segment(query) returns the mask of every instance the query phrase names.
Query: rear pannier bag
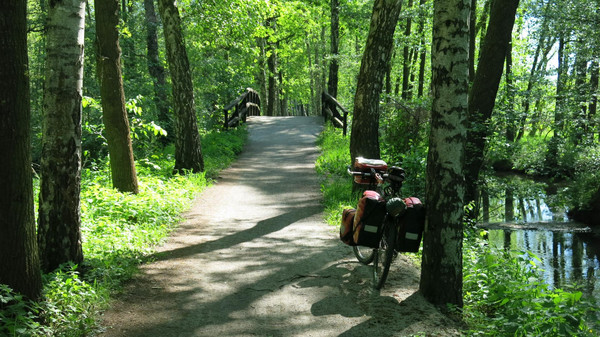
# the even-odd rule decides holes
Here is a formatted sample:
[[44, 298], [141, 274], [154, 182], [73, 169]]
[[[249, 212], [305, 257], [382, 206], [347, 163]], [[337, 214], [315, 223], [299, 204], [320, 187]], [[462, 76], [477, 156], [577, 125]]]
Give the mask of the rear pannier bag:
[[352, 246], [356, 245], [353, 239], [353, 235], [354, 217], [356, 213], [356, 209], [344, 209], [342, 215], [342, 219], [340, 229], [340, 240], [346, 244]]
[[379, 244], [382, 234], [383, 226], [383, 222], [386, 215], [386, 204], [384, 199], [375, 191], [368, 190], [363, 193], [363, 197], [359, 201], [354, 219], [353, 232], [353, 238], [356, 245], [376, 248]]
[[419, 250], [425, 223], [425, 208], [419, 199], [415, 197], [404, 198], [407, 208], [403, 215], [399, 218], [399, 230], [396, 242], [396, 250], [400, 252], [417, 252]]

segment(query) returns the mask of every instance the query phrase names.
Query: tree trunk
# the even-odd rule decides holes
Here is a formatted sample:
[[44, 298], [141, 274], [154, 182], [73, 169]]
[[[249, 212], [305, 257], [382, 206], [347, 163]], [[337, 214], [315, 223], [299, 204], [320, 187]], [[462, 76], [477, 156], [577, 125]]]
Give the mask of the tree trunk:
[[313, 68], [312, 60], [311, 45], [311, 40], [307, 39], [306, 42], [306, 48], [308, 64], [308, 70], [310, 90], [310, 100], [309, 109], [315, 109], [312, 111], [317, 111], [314, 106], [316, 101], [315, 96], [315, 72]]
[[159, 10], [163, 21], [167, 58], [172, 79], [174, 103], [176, 140], [175, 141], [175, 161], [174, 172], [181, 172], [186, 169], [195, 172], [200, 172], [204, 170], [204, 163], [201, 148], [201, 141], [198, 129], [191, 72], [183, 36], [178, 8], [172, 0], [159, 0]]
[[258, 73], [257, 80], [259, 87], [259, 92], [261, 97], [263, 97], [265, 105], [268, 105], [269, 97], [268, 98], [267, 75], [268, 70], [267, 68], [266, 45], [266, 38], [262, 37], [257, 38], [257, 43], [260, 50], [260, 54], [258, 58], [258, 67], [257, 71]]
[[589, 100], [588, 116], [587, 117], [589, 129], [588, 132], [588, 136], [590, 140], [594, 140], [594, 136], [593, 132], [597, 132], [596, 128], [597, 124], [595, 121], [597, 109], [597, 101], [598, 103], [597, 95], [599, 84], [599, 77], [600, 69], [597, 56], [595, 56], [590, 65], [590, 83], [588, 97], [590, 97]]
[[471, 0], [470, 16], [469, 21], [469, 82], [473, 82], [475, 75], [475, 60], [476, 42], [477, 30], [476, 26], [477, 20], [477, 0]]
[[467, 113], [469, 64], [468, 65], [469, 35], [468, 24], [470, 0], [434, 0], [434, 13], [432, 51], [432, 112], [427, 165], [426, 192], [426, 225], [424, 234], [420, 289], [424, 296], [431, 302], [437, 304], [452, 304], [462, 308], [462, 257], [464, 190], [463, 163], [466, 129], [465, 122]]
[[338, 89], [338, 76], [339, 64], [338, 60], [339, 42], [339, 0], [331, 0], [331, 60], [329, 70], [328, 92], [332, 97], [336, 98]]
[[580, 37], [577, 42], [577, 50], [575, 58], [574, 70], [575, 72], [575, 89], [574, 91], [576, 102], [579, 102], [579, 109], [574, 112], [572, 120], [574, 130], [572, 135], [575, 145], [580, 144], [583, 140], [585, 133], [588, 129], [587, 111], [588, 107], [588, 99], [587, 95], [589, 91], [587, 88], [588, 83], [587, 80], [587, 69], [588, 55], [587, 55], [585, 43]]
[[[531, 92], [538, 77], [537, 73], [539, 60], [546, 41], [546, 38], [549, 33], [548, 27], [548, 23], [550, 16], [548, 15], [551, 8], [552, 2], [548, 2], [545, 7], [540, 30], [540, 35], [533, 58], [531, 69], [529, 75], [527, 87], [523, 101], [523, 108], [519, 131], [516, 137], [517, 140], [521, 139], [525, 134], [525, 127], [531, 104]], [[546, 59], [546, 55], [542, 55], [542, 59]], [[531, 132], [535, 132], [534, 127]]]
[[44, 107], [40, 193], [39, 204], [38, 242], [42, 270], [46, 272], [56, 269], [59, 265], [70, 261], [79, 264], [83, 259], [80, 225], [81, 137], [81, 102], [82, 98], [85, 6], [84, 0], [64, 0], [52, 2], [49, 10], [47, 26], [47, 40]]
[[379, 102], [383, 81], [392, 52], [394, 34], [402, 4], [402, 0], [375, 0], [371, 19], [369, 32], [359, 72], [356, 92], [354, 100], [354, 118], [351, 133], [350, 149], [352, 162], [358, 156], [372, 158], [380, 158], [380, 151], [378, 135], [379, 129]]
[[[277, 53], [276, 46], [274, 42], [269, 41], [267, 44], [268, 53], [269, 55], [267, 59], [268, 73], [268, 94], [267, 109], [266, 116], [274, 116], [278, 115], [278, 110], [277, 112], [279, 106], [277, 78]], [[268, 18], [267, 21], [267, 27], [269, 27], [274, 31], [276, 28], [276, 18]]]
[[158, 25], [158, 21], [155, 9], [154, 0], [144, 0], [145, 15], [147, 35], [147, 56], [148, 70], [153, 82], [155, 96], [154, 100], [158, 113], [158, 118], [159, 124], [167, 133], [167, 138], [171, 140], [174, 139], [173, 134], [173, 122], [169, 112], [167, 88], [165, 70], [161, 63], [159, 55], [157, 29]]
[[507, 50], [506, 59], [506, 72], [505, 76], [506, 88], [506, 102], [507, 106], [506, 113], [506, 124], [505, 122], [506, 134], [505, 132], [507, 144], [511, 145], [510, 152], [511, 154], [513, 150], [512, 146], [516, 139], [518, 120], [514, 107], [515, 95], [515, 88], [513, 83], [512, 62], [512, 43], [509, 43]]
[[0, 240], [0, 284], [5, 284], [34, 301], [40, 297], [42, 287], [37, 248], [33, 200], [30, 137], [30, 102], [28, 74], [26, 0], [0, 2], [0, 76], [0, 157], [8, 159], [0, 168]]
[[[402, 98], [405, 100], [410, 99], [410, 94], [409, 90], [410, 82], [410, 71], [411, 61], [409, 44], [405, 43], [403, 50], [403, 73], [402, 80]], [[410, 38], [411, 31], [412, 19], [409, 15], [406, 20], [406, 25], [404, 34], [406, 39]], [[413, 5], [413, 0], [408, 0], [408, 6], [410, 9]]]
[[553, 137], [559, 139], [563, 137], [565, 113], [566, 107], [565, 105], [566, 101], [566, 81], [568, 66], [566, 61], [568, 57], [565, 51], [567, 42], [563, 31], [559, 38], [557, 73], [556, 86], [556, 100], [554, 116], [555, 133]]
[[118, 31], [119, 19], [119, 0], [95, 0], [95, 10], [97, 45], [97, 64], [102, 102], [103, 118], [110, 159], [110, 163], [113, 187], [122, 192], [138, 193], [138, 186], [127, 114], [125, 107], [125, 97], [121, 69], [121, 51], [119, 45]]
[[486, 141], [489, 134], [489, 123], [495, 103], [496, 95], [502, 75], [504, 62], [511, 39], [511, 35], [519, 0], [495, 0], [492, 6], [490, 14], [490, 23], [480, 53], [480, 59], [469, 96], [468, 131], [467, 135], [465, 173], [467, 183], [466, 196], [466, 202], [475, 201], [477, 197], [477, 188], [480, 170], [482, 166]]
[[[425, 15], [422, 15], [419, 20], [419, 34], [421, 37], [420, 46], [420, 50], [419, 54], [420, 56], [420, 60], [418, 80], [418, 94], [417, 94], [420, 99], [424, 94], [425, 71], [426, 59], [427, 50], [425, 40], [425, 32], [424, 28], [425, 22]], [[420, 0], [420, 7], [423, 8], [426, 2], [425, 0]]]

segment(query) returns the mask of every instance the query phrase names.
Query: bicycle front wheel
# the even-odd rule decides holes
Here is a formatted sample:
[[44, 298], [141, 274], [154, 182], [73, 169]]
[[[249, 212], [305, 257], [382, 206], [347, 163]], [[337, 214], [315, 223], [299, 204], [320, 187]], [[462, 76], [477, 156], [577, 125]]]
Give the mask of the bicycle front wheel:
[[386, 224], [382, 238], [380, 241], [379, 248], [375, 250], [373, 268], [373, 283], [375, 289], [381, 289], [386, 281], [394, 255], [394, 250], [397, 234], [397, 228], [395, 222], [391, 221]]
[[365, 265], [367, 265], [371, 263], [374, 259], [375, 255], [375, 249], [366, 247], [358, 246], [353, 246], [353, 250], [356, 257], [358, 261]]

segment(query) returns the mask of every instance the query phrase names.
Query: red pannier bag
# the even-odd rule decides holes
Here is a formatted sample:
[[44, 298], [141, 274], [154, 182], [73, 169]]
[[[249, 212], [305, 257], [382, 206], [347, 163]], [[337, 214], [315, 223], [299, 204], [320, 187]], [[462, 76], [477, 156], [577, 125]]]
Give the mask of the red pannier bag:
[[340, 229], [340, 239], [345, 243], [352, 246], [359, 245], [373, 248], [377, 247], [381, 238], [383, 227], [383, 221], [386, 215], [385, 200], [375, 191], [368, 190], [363, 193], [363, 197], [359, 200], [358, 205], [356, 210], [351, 210], [347, 209], [343, 211], [342, 218], [342, 223]]
[[406, 210], [399, 220], [399, 227], [398, 236], [396, 242], [396, 250], [400, 252], [417, 252], [419, 250], [425, 223], [425, 208], [419, 199], [415, 197], [404, 198], [404, 202], [407, 206]]
[[344, 209], [342, 215], [342, 219], [340, 229], [340, 240], [346, 244], [351, 246], [355, 246], [353, 236], [354, 218], [356, 213], [356, 209]]

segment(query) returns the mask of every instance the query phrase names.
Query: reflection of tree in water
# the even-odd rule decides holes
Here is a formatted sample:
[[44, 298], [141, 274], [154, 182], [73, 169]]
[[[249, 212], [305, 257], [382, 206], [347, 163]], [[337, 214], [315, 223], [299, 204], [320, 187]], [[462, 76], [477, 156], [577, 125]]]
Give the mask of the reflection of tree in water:
[[569, 202], [568, 187], [543, 181], [538, 181], [518, 175], [488, 176], [482, 189], [480, 206], [481, 222], [516, 222], [567, 221], [566, 213]]
[[[588, 233], [589, 229], [580, 224], [569, 222], [567, 213], [574, 191], [566, 184], [558, 184], [545, 181], [536, 181], [519, 175], [487, 176], [481, 199], [480, 221], [495, 229], [489, 231], [489, 240], [491, 245], [502, 248], [515, 254], [530, 251], [540, 258], [541, 262], [530, 257], [531, 261], [537, 265], [544, 280], [552, 287], [583, 292], [585, 297], [600, 303], [600, 281], [596, 277], [596, 270], [600, 268], [600, 234]], [[573, 286], [579, 287], [573, 290]]]

